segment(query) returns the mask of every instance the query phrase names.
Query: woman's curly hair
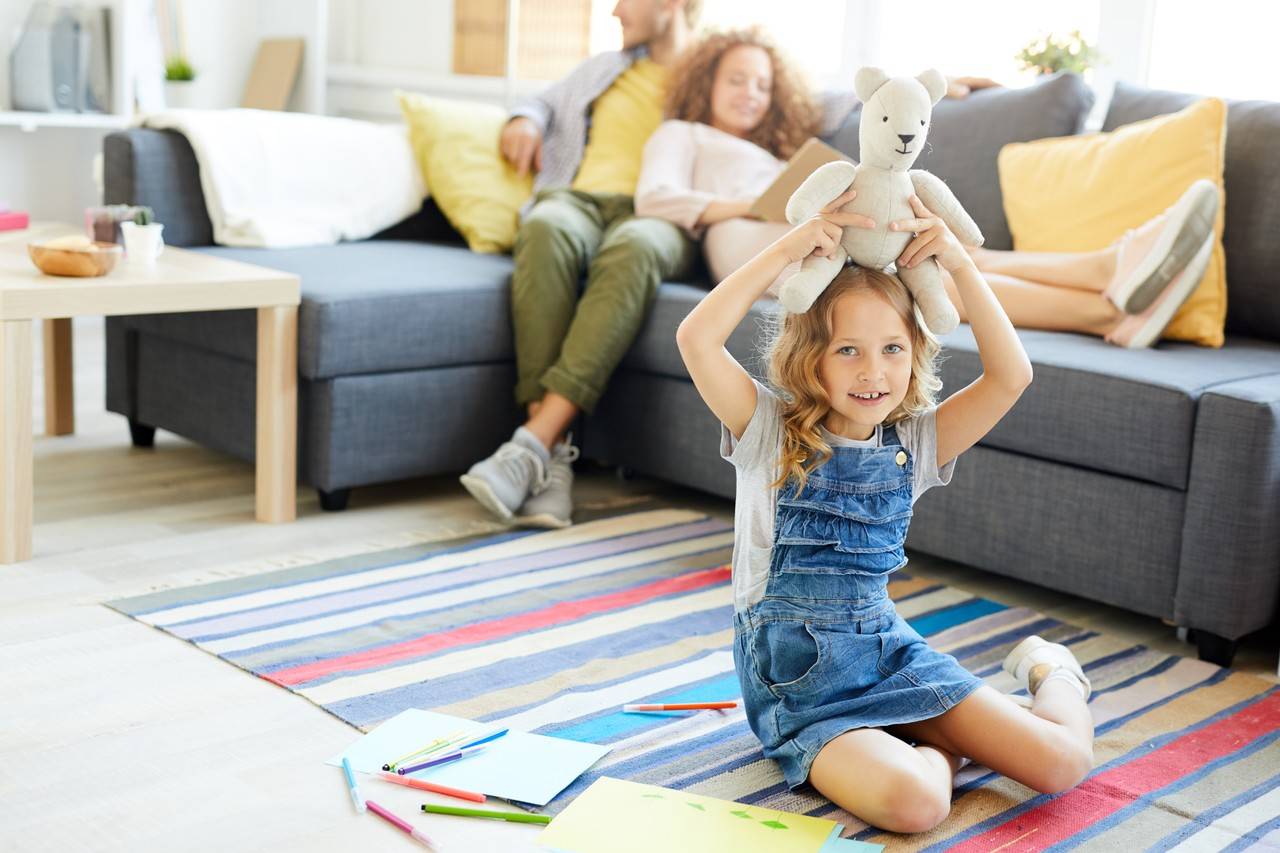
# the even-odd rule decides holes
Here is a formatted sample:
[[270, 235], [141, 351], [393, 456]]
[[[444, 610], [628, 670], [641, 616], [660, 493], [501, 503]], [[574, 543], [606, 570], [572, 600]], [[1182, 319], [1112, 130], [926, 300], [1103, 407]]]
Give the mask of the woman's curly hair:
[[685, 51], [671, 74], [666, 107], [666, 118], [708, 124], [712, 121], [711, 94], [719, 62], [724, 54], [732, 48], [743, 45], [758, 47], [769, 55], [772, 68], [772, 90], [769, 108], [759, 125], [745, 138], [767, 150], [779, 159], [787, 159], [810, 137], [815, 135], [819, 129], [820, 114], [809, 88], [801, 75], [780, 52], [772, 40], [758, 26], [710, 33]]

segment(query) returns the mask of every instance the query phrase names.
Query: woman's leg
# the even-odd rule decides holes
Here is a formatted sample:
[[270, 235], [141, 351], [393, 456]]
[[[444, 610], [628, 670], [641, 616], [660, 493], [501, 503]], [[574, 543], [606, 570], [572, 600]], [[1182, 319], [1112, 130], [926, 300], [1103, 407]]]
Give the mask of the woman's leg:
[[808, 781], [832, 802], [872, 825], [891, 832], [913, 833], [931, 830], [946, 818], [950, 810], [954, 776], [959, 766], [959, 757], [939, 747], [927, 744], [912, 747], [901, 739], [879, 729], [859, 729], [839, 735], [823, 747], [814, 760]]
[[[1024, 280], [997, 273], [983, 273], [985, 278], [1015, 327], [1074, 332], [1105, 336], [1118, 326], [1126, 316], [1101, 294], [1068, 287], [1061, 287]], [[943, 269], [944, 285], [962, 320], [967, 322], [967, 316], [952, 277]]]
[[1116, 269], [1117, 250], [1116, 243], [1101, 250], [1077, 253], [1037, 252], [969, 249], [979, 271], [993, 273], [1029, 282], [1101, 293], [1110, 284]]
[[944, 714], [927, 720], [890, 728], [890, 732], [919, 743], [935, 744], [945, 751], [971, 758], [975, 762], [1042, 793], [1058, 793], [1074, 787], [1088, 775], [1093, 765], [1093, 721], [1084, 699], [1071, 681], [1054, 678], [1041, 683], [1029, 712], [989, 686], [984, 685]]

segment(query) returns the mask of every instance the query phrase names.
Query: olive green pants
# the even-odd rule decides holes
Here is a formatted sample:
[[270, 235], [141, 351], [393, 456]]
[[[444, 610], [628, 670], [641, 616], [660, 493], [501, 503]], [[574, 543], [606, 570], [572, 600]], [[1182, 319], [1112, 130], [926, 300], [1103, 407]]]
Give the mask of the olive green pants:
[[[664, 279], [687, 277], [692, 272], [697, 254], [696, 244], [682, 229], [666, 220], [634, 216], [632, 197], [619, 194], [592, 194], [563, 188], [541, 192], [521, 225], [515, 242], [512, 287], [512, 310], [517, 367], [516, 401], [523, 407], [550, 391], [560, 394], [585, 411], [591, 412], [605, 389], [608, 380], [637, 335]], [[585, 288], [579, 289], [585, 271]]]

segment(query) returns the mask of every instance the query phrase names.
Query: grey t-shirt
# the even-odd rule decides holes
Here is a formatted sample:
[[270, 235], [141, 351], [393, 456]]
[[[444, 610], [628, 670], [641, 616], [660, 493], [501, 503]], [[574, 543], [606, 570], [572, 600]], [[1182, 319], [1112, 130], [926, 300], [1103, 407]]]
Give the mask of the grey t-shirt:
[[[735, 512], [735, 532], [732, 566], [735, 609], [744, 610], [763, 598], [768, 577], [778, 490], [771, 485], [777, 479], [782, 437], [781, 401], [771, 390], [756, 381], [757, 406], [741, 438], [736, 440], [727, 427], [721, 424], [721, 456], [735, 466], [737, 477]], [[913, 503], [930, 487], [949, 484], [954, 469], [955, 459], [939, 469], [937, 465], [935, 408], [921, 415], [900, 421], [895, 425], [899, 441], [913, 458]], [[833, 446], [878, 447], [882, 444], [881, 428], [877, 427], [875, 434], [865, 442], [849, 439], [823, 431], [824, 439]]]

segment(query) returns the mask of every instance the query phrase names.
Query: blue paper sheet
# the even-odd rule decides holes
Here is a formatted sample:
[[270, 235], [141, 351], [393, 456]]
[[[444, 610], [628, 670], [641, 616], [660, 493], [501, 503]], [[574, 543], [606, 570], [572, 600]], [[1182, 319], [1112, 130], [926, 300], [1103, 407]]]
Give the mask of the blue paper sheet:
[[[517, 801], [543, 806], [608, 752], [611, 747], [511, 730], [506, 736], [489, 743], [484, 751], [458, 761], [413, 773], [411, 777]], [[383, 764], [459, 730], [481, 735], [495, 729], [494, 725], [417, 709], [409, 709], [391, 718], [327, 761], [329, 765], [340, 766], [342, 757], [347, 757], [356, 771], [371, 773], [380, 772]]]

